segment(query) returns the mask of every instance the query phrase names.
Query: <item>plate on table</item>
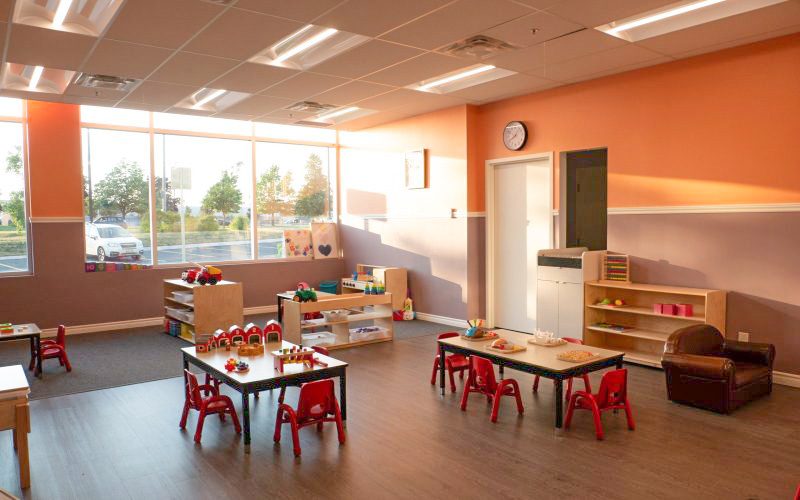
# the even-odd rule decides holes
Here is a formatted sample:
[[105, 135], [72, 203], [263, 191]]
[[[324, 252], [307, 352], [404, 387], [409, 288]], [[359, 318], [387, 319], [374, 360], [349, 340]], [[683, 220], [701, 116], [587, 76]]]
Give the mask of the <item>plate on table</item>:
[[557, 359], [567, 362], [578, 363], [586, 362], [601, 356], [599, 354], [584, 350], [572, 350], [570, 351], [566, 351], [558, 354]]
[[495, 348], [490, 345], [486, 347], [486, 351], [487, 350], [498, 353], [505, 354], [512, 354], [525, 351], [527, 350], [527, 347], [522, 345], [512, 345], [511, 344], [512, 348], [502, 349]]
[[527, 341], [530, 344], [546, 347], [553, 347], [563, 345], [568, 342], [562, 338], [554, 339], [550, 342], [543, 342], [539, 341], [535, 338], [532, 338]]

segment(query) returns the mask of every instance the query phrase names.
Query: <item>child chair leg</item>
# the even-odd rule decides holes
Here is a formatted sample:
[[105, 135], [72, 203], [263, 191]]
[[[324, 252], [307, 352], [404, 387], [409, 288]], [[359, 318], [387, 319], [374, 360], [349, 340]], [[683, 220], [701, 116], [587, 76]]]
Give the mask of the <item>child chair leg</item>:
[[518, 412], [519, 414], [523, 414], [524, 408], [521, 398], [520, 390], [518, 384], [515, 380], [510, 380], [510, 384], [514, 389], [514, 394], [517, 406]]
[[538, 392], [538, 388], [540, 380], [540, 376], [538, 375], [536, 375], [534, 379], [533, 387], [532, 388], [532, 392], [534, 393]]
[[71, 372], [71, 365], [68, 359], [68, 357], [66, 353], [62, 353], [63, 360], [62, 358], [62, 360], [67, 372]]
[[570, 428], [572, 418], [579, 394], [573, 394], [569, 401], [567, 412], [565, 417], [564, 426], [565, 430]]
[[241, 434], [241, 426], [234, 406], [232, 402], [231, 403], [229, 407], [229, 410], [232, 422], [233, 422], [235, 430], [237, 434]]
[[335, 423], [336, 423], [338, 438], [340, 444], [344, 444], [346, 439], [344, 431], [343, 422], [341, 416], [340, 408], [339, 407], [338, 402], [336, 402], [334, 408]]
[[460, 406], [462, 411], [466, 411], [467, 407], [468, 396], [469, 396], [472, 379], [471, 373], [468, 377], [467, 381], [464, 385], [464, 387]]
[[438, 356], [434, 359], [433, 368], [431, 378], [431, 385], [435, 385], [436, 378], [439, 367], [439, 360]]
[[189, 412], [190, 408], [189, 403], [188, 399], [185, 403], [180, 422], [179, 426], [181, 429], [185, 429]]
[[454, 372], [451, 363], [448, 361], [446, 361], [446, 367], [449, 375], [449, 379], [451, 388], [451, 392], [455, 393], [456, 392], [456, 388], [454, 376]]
[[604, 440], [604, 433], [602, 425], [601, 417], [599, 409], [594, 399], [595, 398], [586, 398], [589, 402], [591, 411], [592, 411], [596, 434], [597, 440]]
[[566, 401], [569, 401], [571, 397], [572, 393], [573, 385], [573, 378], [568, 378], [567, 381], [567, 388], [565, 398]]
[[500, 400], [504, 386], [502, 383], [498, 387], [492, 402], [492, 409], [490, 418], [491, 422], [496, 423], [498, 417]]
[[285, 386], [282, 386], [281, 389], [278, 400], [279, 405], [280, 403], [281, 405], [284, 401], [285, 396], [286, 388]]
[[633, 418], [631, 406], [629, 402], [626, 397], [625, 404], [625, 409], [627, 421], [628, 426], [629, 430], [635, 430], [635, 423]]
[[586, 392], [591, 394], [592, 392], [590, 380], [588, 374], [584, 374], [582, 377], [584, 383], [584, 387], [585, 391]]
[[291, 427], [293, 444], [294, 454], [298, 458], [301, 454], [301, 449], [299, 440], [298, 427], [297, 422], [291, 414], [290, 416], [290, 423]]
[[194, 439], [195, 442], [200, 443], [201, 441], [202, 432], [206, 415], [206, 411], [201, 411], [198, 420], [195, 434]]
[[275, 428], [273, 438], [275, 443], [280, 442], [281, 436], [282, 418], [283, 414], [283, 410], [279, 407], [277, 412], [277, 416], [275, 422]]

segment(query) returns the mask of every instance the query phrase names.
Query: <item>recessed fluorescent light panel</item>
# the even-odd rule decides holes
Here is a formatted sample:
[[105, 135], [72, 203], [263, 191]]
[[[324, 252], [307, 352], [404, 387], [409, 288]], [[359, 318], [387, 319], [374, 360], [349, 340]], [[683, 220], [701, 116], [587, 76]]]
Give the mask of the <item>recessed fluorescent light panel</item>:
[[461, 69], [418, 82], [407, 87], [409, 89], [426, 92], [444, 94], [464, 89], [516, 74], [515, 72], [490, 65], [479, 64]]
[[13, 21], [16, 23], [98, 37], [104, 31], [122, 5], [124, 0], [25, 0], [17, 0], [14, 10]]
[[56, 69], [50, 69], [45, 67], [12, 63], [6, 63], [4, 72], [3, 73], [2, 88], [7, 90], [33, 92], [38, 93], [61, 94], [65, 91], [71, 80], [75, 72], [71, 71]]
[[203, 88], [193, 94], [176, 105], [175, 107], [197, 111], [203, 114], [211, 114], [222, 111], [252, 95], [247, 93], [230, 91], [222, 89]]
[[330, 124], [335, 125], [358, 118], [360, 118], [374, 113], [377, 111], [351, 106], [346, 106], [321, 113], [307, 121], [323, 124]]
[[633, 42], [696, 26], [784, 2], [787, 0], [692, 0], [680, 2], [596, 27], [596, 29], [610, 35]]
[[306, 70], [330, 58], [366, 42], [369, 38], [365, 36], [314, 25], [307, 25], [283, 39], [271, 47], [266, 49], [251, 59], [251, 62], [301, 70]]

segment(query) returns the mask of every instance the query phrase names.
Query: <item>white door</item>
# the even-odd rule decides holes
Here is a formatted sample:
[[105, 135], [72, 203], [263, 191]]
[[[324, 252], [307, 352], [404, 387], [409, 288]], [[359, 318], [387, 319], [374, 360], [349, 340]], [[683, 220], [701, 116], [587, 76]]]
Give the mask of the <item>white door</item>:
[[551, 164], [549, 158], [493, 164], [490, 169], [492, 180], [491, 205], [488, 209], [492, 211], [493, 242], [492, 259], [494, 327], [530, 333], [536, 329], [537, 319], [536, 311], [537, 283], [537, 251], [552, 247], [552, 185]]

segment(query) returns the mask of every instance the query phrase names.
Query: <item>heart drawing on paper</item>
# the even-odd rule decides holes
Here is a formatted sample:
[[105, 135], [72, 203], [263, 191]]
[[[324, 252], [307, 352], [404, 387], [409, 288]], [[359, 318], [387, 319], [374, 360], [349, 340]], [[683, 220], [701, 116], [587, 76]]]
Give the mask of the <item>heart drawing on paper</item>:
[[328, 256], [331, 253], [332, 249], [331, 245], [327, 244], [328, 245], [319, 245], [318, 248], [319, 252], [324, 256]]

